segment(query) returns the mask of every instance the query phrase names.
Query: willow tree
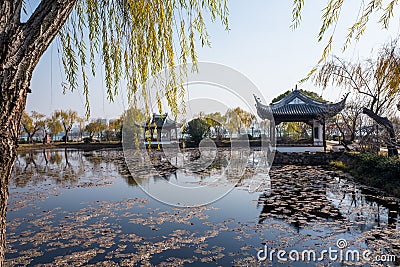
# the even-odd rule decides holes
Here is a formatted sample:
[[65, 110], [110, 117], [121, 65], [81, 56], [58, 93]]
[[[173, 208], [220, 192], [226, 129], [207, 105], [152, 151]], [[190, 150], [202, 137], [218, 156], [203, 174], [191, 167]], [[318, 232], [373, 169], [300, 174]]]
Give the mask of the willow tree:
[[64, 142], [67, 143], [68, 141], [68, 135], [71, 130], [73, 126], [76, 122], [79, 122], [79, 117], [77, 112], [72, 110], [59, 110], [54, 112], [54, 114], [56, 117], [60, 122], [63, 127], [65, 135], [64, 136]]
[[243, 127], [245, 128], [249, 128], [255, 118], [254, 114], [252, 114], [244, 110], [239, 107], [237, 107], [233, 109], [228, 109], [224, 116], [225, 120], [225, 122], [224, 126], [229, 130], [231, 134], [232, 134], [236, 129], [239, 136], [240, 132]]
[[316, 73], [311, 76], [316, 85], [325, 88], [331, 84], [356, 92], [360, 97], [364, 97], [367, 101], [367, 105], [363, 107], [363, 112], [377, 123], [385, 128], [389, 136], [389, 140], [387, 140], [388, 152], [389, 156], [398, 156], [398, 152], [396, 146], [396, 137], [393, 125], [387, 116], [396, 111], [396, 104], [399, 99], [400, 77], [400, 48], [397, 47], [397, 41], [383, 47], [376, 59], [369, 59], [362, 62], [354, 63], [348, 62], [335, 56], [329, 61], [319, 67]]
[[45, 115], [37, 112], [36, 111], [32, 111], [30, 116], [28, 113], [24, 112], [23, 113], [21, 121], [21, 125], [23, 129], [24, 132], [28, 135], [27, 140], [28, 143], [32, 143], [33, 139], [33, 137], [39, 130], [45, 126]]
[[224, 128], [224, 123], [225, 119], [223, 115], [219, 112], [213, 112], [215, 113], [210, 113], [204, 116], [204, 119], [215, 131], [217, 139], [220, 140], [222, 139], [222, 135]]
[[[344, 8], [345, 4], [351, 2], [350, 0], [328, 0], [327, 3], [321, 12], [321, 23], [317, 38], [318, 42], [325, 42], [325, 47], [319, 60], [318, 64], [326, 61], [331, 52], [335, 38], [336, 28], [343, 12], [350, 12], [355, 15], [353, 24], [348, 25], [347, 35], [345, 36], [345, 40], [342, 46], [343, 51], [346, 50], [353, 41], [359, 41], [365, 32], [372, 18], [379, 17], [377, 23], [381, 25], [383, 29], [388, 29], [395, 15], [400, 3], [398, 0], [373, 0], [359, 1], [359, 6], [357, 10], [347, 10]], [[293, 0], [292, 19], [292, 28], [297, 28], [301, 24], [302, 16], [302, 12], [307, 1], [303, 0]], [[308, 79], [317, 69], [317, 67], [312, 69], [305, 79]]]
[[98, 134], [98, 136], [99, 138], [101, 134], [106, 128], [106, 127], [105, 123], [100, 120], [93, 120], [88, 124], [86, 125], [85, 130], [89, 135], [90, 139], [91, 142], [93, 138], [96, 133]]
[[[127, 82], [128, 94], [130, 98], [147, 95], [146, 87], [139, 87], [149, 76], [158, 72], [165, 66], [171, 67], [177, 64], [177, 59], [184, 64], [189, 60], [196, 62], [195, 38], [200, 37], [202, 44], [208, 44], [204, 13], [213, 20], [220, 18], [227, 28], [227, 8], [225, 0], [131, 0], [40, 0], [35, 10], [30, 14], [25, 14], [27, 21], [21, 22], [21, 13], [25, 4], [25, 0], [1, 0], [0, 5], [0, 179], [1, 184], [0, 195], [1, 206], [0, 213], [0, 265], [3, 265], [4, 253], [6, 205], [8, 197], [7, 187], [15, 159], [20, 120], [26, 103], [27, 94], [31, 92], [30, 83], [33, 71], [40, 58], [57, 35], [61, 39], [63, 62], [66, 72], [67, 85], [64, 89], [75, 90], [78, 86], [78, 81], [82, 81], [83, 91], [86, 97], [87, 108], [89, 112], [89, 93], [88, 74], [96, 75], [96, 63], [100, 63], [104, 70], [108, 97], [111, 101], [117, 93], [117, 86], [122, 80]], [[159, 92], [158, 97], [165, 95], [172, 110], [177, 113], [179, 97], [183, 95], [182, 87], [174, 86], [182, 73], [178, 73], [166, 83], [165, 90]]]
[[[382, 79], [380, 71], [384, 71], [390, 78], [386, 79], [395, 82], [383, 90], [390, 96], [394, 96], [400, 90], [396, 85], [395, 77], [399, 75], [398, 66], [392, 69], [377, 65], [380, 60], [382, 64], [389, 64], [396, 65], [396, 60], [380, 55], [376, 61], [371, 60], [365, 64], [353, 64], [339, 60], [336, 56], [331, 62], [327, 62], [333, 46], [337, 26], [346, 3], [351, 2], [348, 0], [328, 0], [326, 6], [322, 9], [321, 20], [321, 25], [317, 37], [318, 42], [325, 41], [326, 45], [318, 62], [318, 64], [324, 64], [324, 70], [318, 65], [312, 69], [302, 81], [308, 80], [311, 77], [319, 76], [321, 79], [318, 83], [325, 85], [324, 79], [330, 76], [335, 84], [351, 84], [348, 78], [338, 77], [342, 74], [328, 74], [330, 66], [334, 68], [348, 69], [350, 73], [344, 72], [345, 76], [350, 76], [357, 75], [361, 77], [365, 75], [376, 74]], [[359, 41], [365, 32], [372, 18], [379, 17], [377, 23], [381, 25], [383, 29], [388, 29], [395, 15], [400, 3], [398, 0], [368, 0], [359, 2], [358, 10], [350, 11], [354, 14], [357, 14], [354, 19], [354, 23], [348, 26], [347, 35], [341, 50], [345, 51], [353, 41]], [[387, 118], [379, 116], [379, 110], [374, 109], [372, 107], [363, 109], [364, 113], [371, 117], [377, 122], [385, 127], [389, 134], [392, 141], [388, 142], [389, 150], [389, 154], [398, 155], [397, 149], [393, 148], [394, 140], [391, 123]], [[302, 13], [306, 0], [293, 0], [292, 18], [292, 28], [296, 28], [300, 25], [302, 18]], [[366, 92], [364, 87], [356, 87], [360, 89], [360, 93], [374, 98], [375, 93]], [[361, 76], [356, 72], [365, 72]], [[400, 111], [400, 102], [396, 104]], [[378, 95], [385, 93], [379, 90]], [[357, 70], [360, 66], [361, 70]], [[319, 75], [315, 73], [319, 71]]]
[[45, 124], [46, 124], [47, 132], [48, 133], [51, 135], [51, 139], [52, 141], [54, 140], [53, 138], [60, 133], [63, 129], [63, 128], [59, 120], [54, 113], [51, 117], [47, 118]]

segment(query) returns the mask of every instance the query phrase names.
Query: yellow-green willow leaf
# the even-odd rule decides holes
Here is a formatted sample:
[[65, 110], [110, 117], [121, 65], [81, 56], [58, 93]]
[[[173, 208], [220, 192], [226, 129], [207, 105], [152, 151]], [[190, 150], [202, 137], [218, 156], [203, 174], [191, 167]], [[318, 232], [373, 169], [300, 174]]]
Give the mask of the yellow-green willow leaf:
[[[179, 64], [186, 65], [189, 58], [195, 64], [197, 60], [195, 40], [199, 39], [203, 45], [209, 45], [208, 35], [205, 25], [204, 13], [208, 14], [212, 21], [219, 19], [228, 30], [228, 9], [226, 0], [116, 0], [104, 0], [100, 1], [90, 0], [78, 0], [76, 7], [65, 26], [60, 35], [61, 42], [63, 49], [63, 64], [70, 89], [74, 90], [77, 86], [78, 77], [83, 76], [85, 96], [88, 88], [87, 83], [88, 79], [85, 69], [88, 64], [94, 77], [98, 65], [103, 68], [104, 77], [108, 100], [113, 101], [121, 82], [125, 83], [129, 100], [133, 99], [145, 101], [145, 106], [149, 108], [147, 89], [145, 83], [151, 76], [156, 75], [164, 68], [173, 68]], [[163, 94], [160, 99], [165, 97], [173, 113], [178, 113], [184, 96], [184, 87], [177, 84], [183, 80], [177, 76], [184, 76], [186, 72], [180, 70], [175, 75], [171, 75], [171, 80], [166, 82]], [[83, 66], [78, 73], [78, 65]], [[87, 108], [89, 112], [88, 96], [87, 101]]]
[[[348, 32], [341, 50], [345, 51], [353, 41], [359, 41], [365, 32], [372, 17], [377, 15], [381, 18], [377, 21], [384, 28], [388, 28], [391, 22], [395, 17], [395, 8], [399, 7], [399, 0], [389, 0], [385, 1], [381, 0], [368, 0], [364, 1], [358, 1], [360, 6], [358, 14], [354, 12], [356, 14], [354, 23], [348, 25]], [[321, 24], [320, 29], [317, 35], [317, 40], [320, 42], [324, 40], [324, 36], [328, 34], [334, 36], [335, 28], [341, 17], [340, 13], [342, 6], [346, 3], [351, 1], [349, 0], [328, 0], [321, 13]], [[306, 1], [300, 0], [293, 0], [292, 19], [292, 28], [297, 28], [301, 21], [302, 17], [302, 12]], [[331, 46], [334, 41], [329, 39], [328, 44], [324, 46], [321, 58], [326, 59], [329, 55], [331, 50]], [[333, 27], [333, 33], [329, 32]]]

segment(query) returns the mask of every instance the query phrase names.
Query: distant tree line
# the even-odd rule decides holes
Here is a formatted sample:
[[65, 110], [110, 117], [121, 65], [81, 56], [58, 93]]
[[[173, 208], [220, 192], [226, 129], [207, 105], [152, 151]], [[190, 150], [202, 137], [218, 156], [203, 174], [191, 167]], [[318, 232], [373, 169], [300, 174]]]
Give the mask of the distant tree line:
[[[255, 121], [256, 117], [252, 114], [238, 107], [232, 109], [228, 109], [225, 114], [221, 114], [220, 112], [216, 112], [207, 114], [201, 112], [198, 117], [188, 122], [184, 126], [183, 134], [184, 133], [188, 135], [189, 140], [197, 144], [205, 137], [214, 137], [218, 140], [222, 140], [226, 134], [238, 134], [239, 138], [243, 130], [247, 135], [247, 131], [252, 125]], [[250, 134], [254, 136], [254, 133]]]
[[21, 121], [21, 133], [25, 133], [27, 136], [26, 142], [30, 143], [34, 142], [34, 138], [38, 139], [39, 137], [43, 138], [43, 143], [48, 135], [51, 141], [55, 141], [55, 137], [61, 133], [64, 133], [62, 139], [66, 144], [70, 139], [71, 131], [75, 124], [79, 130], [78, 134], [79, 136], [79, 140], [91, 142], [95, 136], [100, 139], [109, 141], [116, 140], [121, 140], [122, 117], [110, 121], [108, 124], [103, 119], [93, 119], [89, 121], [83, 117], [79, 117], [77, 112], [72, 110], [57, 110], [48, 117], [44, 114], [34, 111], [30, 113], [24, 112]]

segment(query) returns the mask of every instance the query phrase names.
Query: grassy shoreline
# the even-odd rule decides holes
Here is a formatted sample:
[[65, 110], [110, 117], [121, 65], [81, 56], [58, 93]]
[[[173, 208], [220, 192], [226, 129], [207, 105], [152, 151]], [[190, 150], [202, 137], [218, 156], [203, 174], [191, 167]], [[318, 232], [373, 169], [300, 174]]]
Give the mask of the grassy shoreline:
[[378, 189], [394, 197], [400, 198], [400, 158], [390, 158], [386, 156], [371, 154], [352, 154], [346, 153], [338, 160], [330, 162], [330, 166], [350, 174], [354, 179], [356, 181], [366, 186]]

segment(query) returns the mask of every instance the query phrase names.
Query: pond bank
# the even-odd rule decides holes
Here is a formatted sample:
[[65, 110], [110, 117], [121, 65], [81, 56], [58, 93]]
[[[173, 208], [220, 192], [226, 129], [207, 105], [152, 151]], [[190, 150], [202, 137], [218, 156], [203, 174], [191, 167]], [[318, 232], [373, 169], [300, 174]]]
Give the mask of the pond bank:
[[344, 153], [343, 155], [335, 160], [331, 161], [330, 165], [335, 168], [346, 172], [352, 175], [356, 181], [370, 187], [379, 189], [392, 196], [400, 198], [400, 158], [391, 158], [384, 156], [372, 154], [356, 154]]

